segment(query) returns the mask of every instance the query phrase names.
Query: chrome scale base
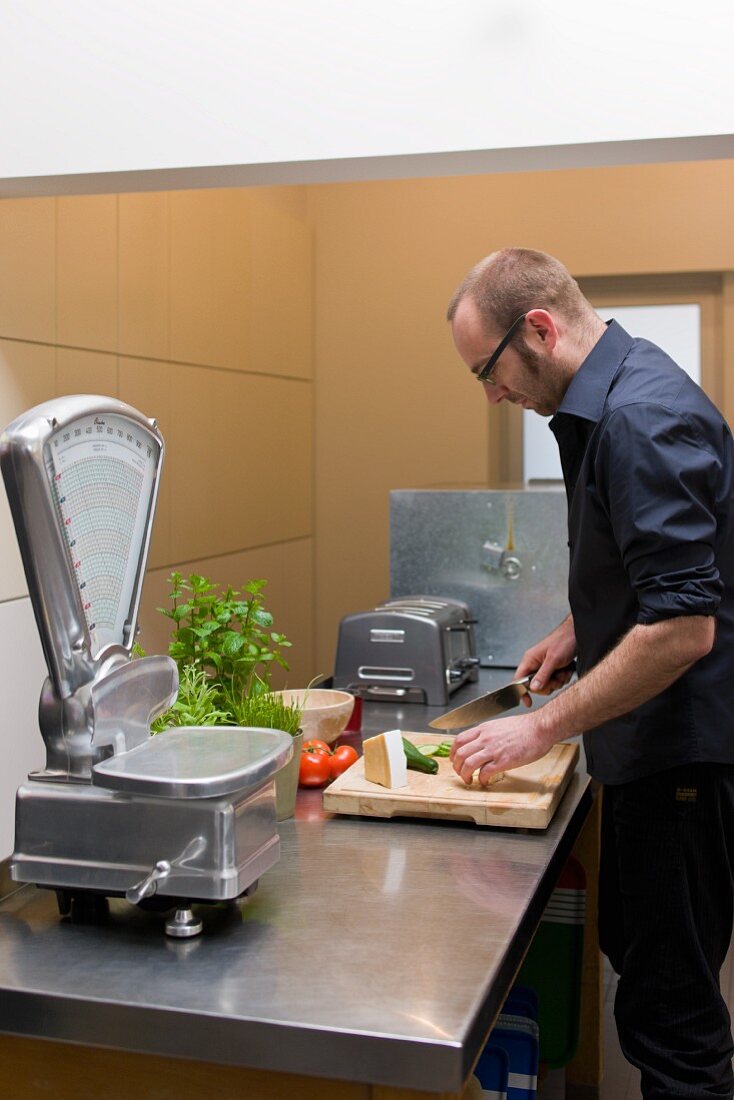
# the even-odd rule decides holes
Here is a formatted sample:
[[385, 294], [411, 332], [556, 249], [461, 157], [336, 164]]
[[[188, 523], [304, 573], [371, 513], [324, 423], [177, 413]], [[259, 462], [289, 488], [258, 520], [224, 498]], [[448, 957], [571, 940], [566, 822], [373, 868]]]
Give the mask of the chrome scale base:
[[94, 921], [94, 913], [104, 916], [103, 896], [124, 896], [130, 903], [157, 909], [176, 908], [189, 912], [187, 919], [177, 913], [165, 930], [175, 937], [192, 936], [201, 930], [201, 922], [190, 916], [190, 903], [232, 900], [252, 891], [260, 876], [279, 859], [279, 841], [275, 821], [274, 780], [268, 779], [257, 789], [229, 797], [190, 799], [139, 797], [86, 785], [29, 781], [18, 791], [16, 846], [11, 865], [11, 878], [55, 889], [62, 909], [86, 923]]

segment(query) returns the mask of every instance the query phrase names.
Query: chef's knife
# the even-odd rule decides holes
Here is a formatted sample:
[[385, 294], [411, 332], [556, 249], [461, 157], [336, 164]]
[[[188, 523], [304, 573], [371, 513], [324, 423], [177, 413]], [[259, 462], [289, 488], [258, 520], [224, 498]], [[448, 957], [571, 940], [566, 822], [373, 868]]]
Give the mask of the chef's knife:
[[[432, 720], [429, 725], [434, 728], [448, 730], [472, 726], [496, 716], [517, 706], [524, 695], [529, 693], [528, 686], [538, 670], [525, 677], [511, 682], [479, 697]], [[575, 661], [559, 671], [575, 671]]]
[[434, 728], [448, 730], [475, 725], [500, 714], [515, 707], [520, 703], [522, 696], [528, 693], [528, 686], [535, 673], [521, 679], [513, 681], [456, 708], [432, 720], [429, 725]]

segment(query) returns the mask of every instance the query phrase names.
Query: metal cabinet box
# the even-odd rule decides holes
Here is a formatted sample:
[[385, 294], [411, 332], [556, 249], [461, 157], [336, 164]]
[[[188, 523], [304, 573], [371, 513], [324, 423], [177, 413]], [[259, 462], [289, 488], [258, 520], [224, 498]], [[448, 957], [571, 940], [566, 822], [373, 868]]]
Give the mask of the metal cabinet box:
[[429, 490], [398, 490], [391, 492], [390, 509], [391, 536], [390, 567], [392, 598], [419, 593], [452, 597], [466, 602], [476, 618], [477, 652], [483, 665], [514, 669], [524, 651], [555, 627], [569, 612], [567, 596], [568, 564], [567, 505], [563, 488], [548, 489], [439, 491]]

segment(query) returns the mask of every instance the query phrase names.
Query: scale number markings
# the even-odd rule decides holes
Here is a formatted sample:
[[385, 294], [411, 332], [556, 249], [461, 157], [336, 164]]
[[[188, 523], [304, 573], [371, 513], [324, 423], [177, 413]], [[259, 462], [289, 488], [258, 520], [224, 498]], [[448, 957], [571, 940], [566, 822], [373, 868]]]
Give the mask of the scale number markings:
[[145, 532], [149, 495], [155, 474], [156, 450], [143, 430], [136, 428], [129, 432], [119, 417], [85, 418], [53, 437], [51, 476], [58, 518], [65, 537], [69, 561], [80, 596], [89, 631], [100, 631], [99, 640], [122, 640], [122, 630], [128, 615], [142, 538]]

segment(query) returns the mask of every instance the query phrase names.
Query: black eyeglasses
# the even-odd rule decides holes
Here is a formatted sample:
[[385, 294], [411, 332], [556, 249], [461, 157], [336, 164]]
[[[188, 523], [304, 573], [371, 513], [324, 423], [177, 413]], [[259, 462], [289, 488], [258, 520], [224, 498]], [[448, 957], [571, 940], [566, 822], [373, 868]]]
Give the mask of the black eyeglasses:
[[501, 341], [482, 369], [476, 373], [476, 377], [479, 382], [495, 385], [497, 384], [491, 376], [501, 355], [508, 345], [519, 326], [523, 323], [526, 318], [527, 314], [523, 313], [514, 321]]

